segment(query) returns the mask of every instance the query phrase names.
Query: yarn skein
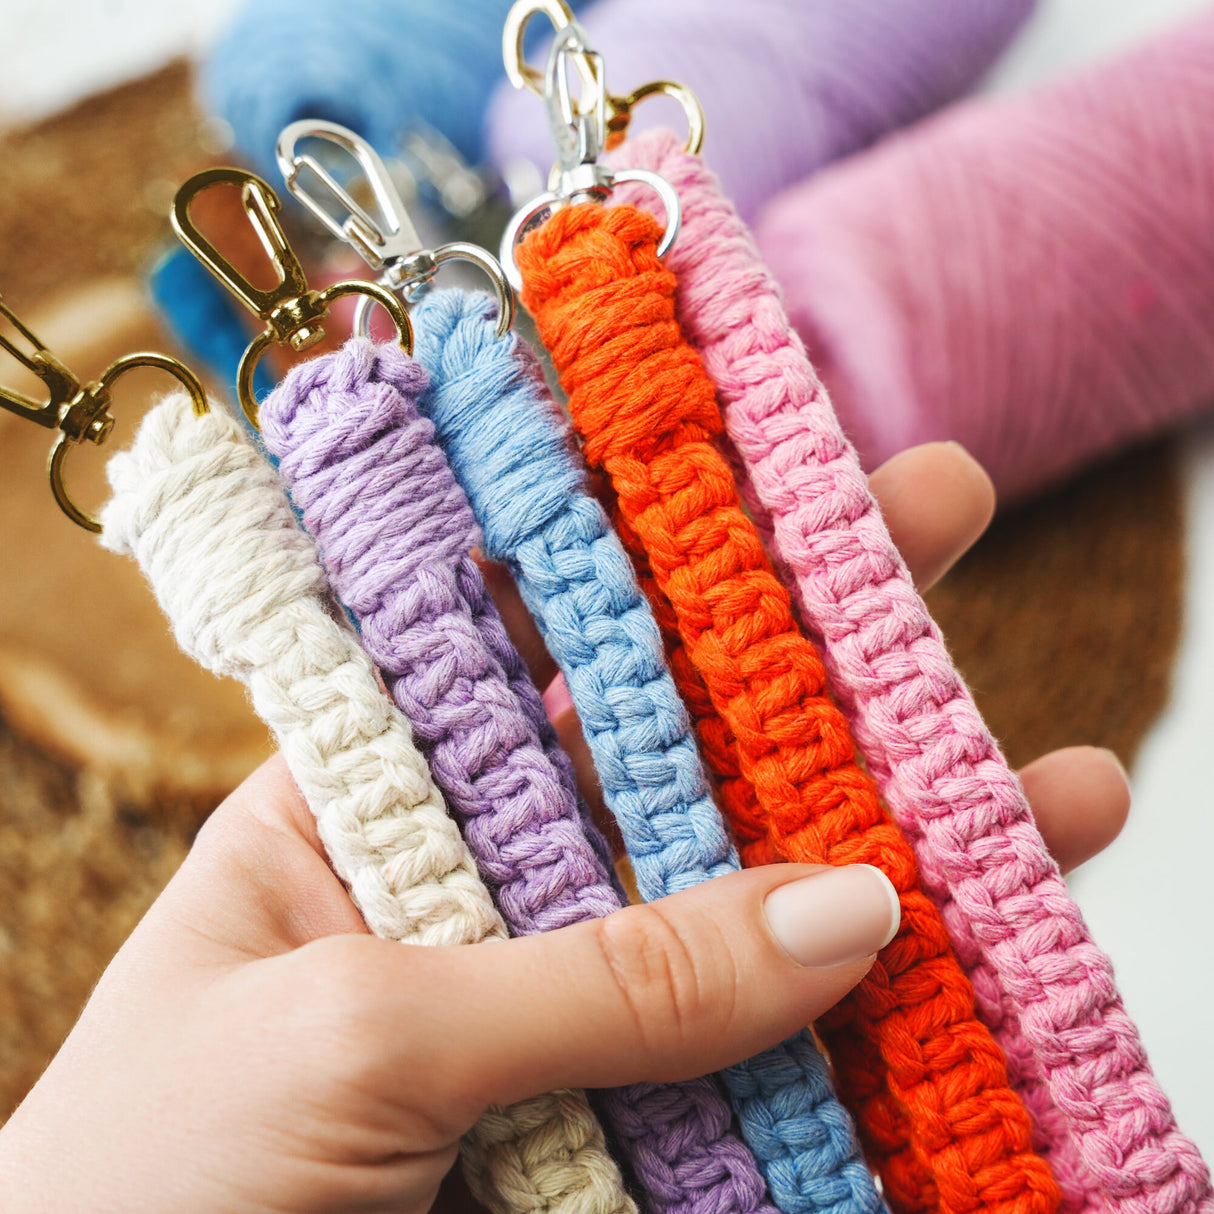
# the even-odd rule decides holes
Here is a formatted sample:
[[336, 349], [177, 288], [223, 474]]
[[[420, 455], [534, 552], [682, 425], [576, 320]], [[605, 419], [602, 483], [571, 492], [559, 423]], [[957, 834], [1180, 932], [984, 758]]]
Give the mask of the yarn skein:
[[[465, 159], [477, 164], [483, 159], [482, 130], [484, 113], [494, 84], [504, 76], [501, 58], [501, 29], [512, 0], [342, 0], [247, 0], [203, 64], [201, 83], [204, 99], [231, 127], [237, 147], [263, 175], [275, 173], [275, 144], [284, 126], [303, 118], [322, 118], [350, 128], [384, 154], [396, 153], [403, 132], [420, 122], [443, 133]], [[586, 0], [572, 0], [575, 10]]]
[[[599, 0], [582, 17], [592, 45], [605, 56], [612, 90], [621, 94], [653, 79], [672, 79], [691, 86], [703, 104], [717, 169], [742, 212], [749, 216], [779, 191], [834, 160], [858, 151], [889, 131], [913, 121], [967, 92], [993, 63], [1034, 8], [1034, 0], [754, 0], [742, 5], [731, 0]], [[543, 109], [531, 94], [501, 84], [493, 96], [486, 122], [486, 141], [492, 160], [499, 166], [521, 156], [546, 172], [554, 158]], [[636, 130], [655, 119], [669, 122], [673, 102], [648, 101], [636, 110]]]
[[[232, 295], [190, 251], [178, 245], [159, 260], [149, 276], [148, 285], [154, 303], [172, 335], [193, 360], [205, 366], [217, 382], [225, 386], [234, 400], [239, 363], [252, 337], [235, 310]], [[259, 398], [271, 390], [274, 382], [269, 367], [259, 360], [254, 369], [254, 393]]]
[[827, 663], [831, 684], [886, 800], [903, 827], [973, 982], [980, 1010], [1004, 1049], [1070, 1208], [1176, 1211], [1211, 1208], [1208, 1173], [1194, 1145], [1180, 1133], [1114, 987], [1109, 961], [1096, 949], [1035, 827], [1022, 791], [982, 721], [885, 527], [862, 472], [781, 305], [779, 292], [748, 231], [704, 162], [683, 152], [672, 133], [653, 132], [618, 151], [620, 162], [662, 173], [678, 190], [684, 209], [680, 238], [669, 254], [680, 318], [717, 389], [727, 429], [743, 467], [746, 505], [763, 530]]
[[790, 316], [829, 390], [843, 427], [870, 468], [905, 446], [936, 438], [958, 439], [985, 466], [1004, 499], [1023, 497], [1087, 464], [1208, 408], [1214, 397], [1214, 168], [1214, 150], [1202, 135], [1214, 117], [1214, 13], [1208, 11], [1178, 29], [1055, 86], [1025, 97], [969, 103], [779, 196], [755, 227], [760, 249], [783, 286]]
[[[972, 991], [951, 949], [942, 918], [920, 886], [913, 853], [878, 801], [873, 781], [858, 767], [844, 718], [826, 694], [823, 663], [794, 623], [789, 597], [771, 570], [758, 535], [742, 510], [729, 468], [712, 443], [722, 426], [712, 385], [674, 318], [675, 277], [656, 257], [661, 231], [652, 217], [634, 207], [587, 204], [563, 208], [525, 238], [517, 252], [526, 303], [560, 374], [588, 464], [606, 470], [618, 495], [620, 513], [645, 546], [656, 582], [676, 612], [680, 638], [711, 696], [713, 708], [734, 732], [740, 773], [755, 789], [751, 804], [726, 803], [748, 864], [782, 861], [877, 864], [898, 889], [903, 923], [864, 981], [819, 1025], [892, 1202], [905, 1209], [1051, 1211], [1058, 1206], [1059, 1191], [1044, 1162], [1032, 1152], [1029, 1115], [1009, 1086], [1004, 1058], [986, 1028], [976, 1019]], [[901, 1120], [891, 1121], [887, 1096], [893, 1096]]]
[[[185, 652], [215, 673], [237, 678], [248, 688], [255, 710], [269, 725], [310, 808], [330, 860], [374, 934], [421, 945], [471, 944], [507, 933], [401, 715], [380, 691], [374, 668], [353, 634], [334, 619], [327, 606], [328, 587], [312, 541], [299, 527], [281, 484], [232, 418], [217, 410], [196, 419], [188, 396], [177, 393], [146, 416], [130, 449], [112, 458], [107, 469], [114, 494], [102, 513], [104, 546], [136, 557]], [[464, 1154], [471, 1179], [489, 1179], [477, 1194], [495, 1213], [636, 1214], [583, 1092], [561, 1091], [489, 1111], [465, 1137]]]
[[[415, 403], [428, 378], [423, 367], [396, 348], [353, 338], [340, 350], [296, 367], [260, 407], [262, 434], [305, 524], [317, 541], [334, 590], [358, 622], [362, 644], [381, 671], [391, 694], [411, 725], [511, 932], [528, 935], [607, 915], [621, 906], [604, 853], [586, 839], [571, 765], [555, 768], [542, 744], [536, 720], [516, 695], [499, 655], [508, 650], [510, 665], [530, 689], [534, 709], [551, 734], [538, 693], [525, 672], [470, 553], [480, 537], [471, 509]], [[753, 1158], [732, 1132], [728, 1108], [710, 1079], [672, 1085], [639, 1084], [603, 1093], [604, 1106], [650, 1196], [649, 1209], [687, 1214], [774, 1214]], [[492, 405], [494, 386], [475, 365], [463, 365], [469, 390]], [[482, 309], [479, 319], [488, 343], [494, 343], [494, 320]]]
[[[687, 718], [663, 659], [662, 641], [624, 553], [598, 501], [588, 491], [568, 426], [551, 397], [536, 359], [516, 337], [493, 338], [494, 303], [488, 296], [436, 290], [414, 308], [416, 355], [431, 370], [431, 386], [421, 399], [483, 528], [485, 554], [508, 565], [570, 689], [609, 806], [618, 820], [643, 899], [651, 900], [737, 868], [739, 861], [712, 801]], [[777, 1206], [790, 1214], [819, 1210], [876, 1211], [882, 1205], [856, 1145], [850, 1118], [834, 1097], [827, 1068], [808, 1031], [723, 1073], [745, 1138], [758, 1157]], [[637, 1120], [626, 1133], [617, 1117], [615, 1131], [643, 1149], [659, 1124]], [[688, 1166], [671, 1179], [684, 1186], [702, 1186], [703, 1175]], [[728, 1159], [719, 1154], [707, 1167], [709, 1177]]]

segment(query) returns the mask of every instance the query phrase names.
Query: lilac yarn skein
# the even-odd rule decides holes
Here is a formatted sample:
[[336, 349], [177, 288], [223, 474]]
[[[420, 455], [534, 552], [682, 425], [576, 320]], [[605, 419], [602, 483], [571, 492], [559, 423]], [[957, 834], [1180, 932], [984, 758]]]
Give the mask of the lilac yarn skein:
[[[605, 56], [609, 87], [619, 95], [653, 79], [672, 79], [691, 86], [704, 106], [714, 168], [745, 219], [786, 186], [966, 93], [987, 71], [1034, 8], [1035, 0], [749, 0], [600, 0], [580, 16], [594, 47]], [[543, 106], [535, 96], [502, 84], [493, 96], [486, 120], [486, 146], [499, 167], [515, 157], [529, 160], [546, 172], [554, 157]], [[635, 131], [659, 124], [679, 126], [674, 102], [651, 100], [636, 109]]]
[[[622, 905], [601, 854], [586, 838], [567, 756], [552, 764], [524, 699], [543, 712], [533, 684], [520, 700], [511, 687], [528, 679], [469, 552], [480, 537], [471, 508], [415, 402], [428, 383], [425, 369], [394, 347], [353, 339], [340, 350], [296, 367], [261, 406], [262, 434], [317, 545], [335, 591], [360, 624], [362, 639], [430, 761], [433, 776], [464, 824], [467, 842], [513, 933], [526, 935], [605, 915]], [[638, 1084], [602, 1092], [602, 1105], [650, 1198], [649, 1209], [671, 1214], [774, 1214], [752, 1155], [733, 1132], [727, 1105], [712, 1080], [703, 1079], [672, 1085]]]

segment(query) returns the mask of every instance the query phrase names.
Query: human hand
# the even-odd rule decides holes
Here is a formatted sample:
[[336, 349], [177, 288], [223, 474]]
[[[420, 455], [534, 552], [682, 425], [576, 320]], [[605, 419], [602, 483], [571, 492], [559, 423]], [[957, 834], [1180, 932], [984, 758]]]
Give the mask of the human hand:
[[[460, 1136], [486, 1107], [562, 1086], [610, 1086], [642, 1079], [663, 1081], [706, 1073], [771, 1045], [822, 1013], [864, 975], [874, 953], [897, 925], [886, 885], [872, 870], [825, 870], [790, 864], [750, 870], [649, 905], [556, 933], [473, 948], [420, 949], [373, 939], [325, 861], [311, 816], [278, 758], [261, 769], [211, 816], [184, 865], [107, 970], [62, 1051], [0, 1136], [0, 1187], [7, 1210], [426, 1210], [453, 1161]], [[985, 526], [981, 476], [957, 449], [934, 447], [904, 454], [873, 477], [891, 528], [920, 579], [942, 570]], [[1095, 836], [1074, 830], [1075, 817], [1108, 826], [1129, 801], [1123, 775], [1101, 752], [1062, 752], [1026, 772], [1026, 784], [1047, 841], [1064, 857], [1089, 851]]]
[[691, 1078], [753, 1054], [815, 1019], [858, 981], [898, 924], [892, 888], [876, 869], [781, 865], [722, 878], [689, 892], [557, 932], [469, 948], [408, 946], [371, 937], [325, 858], [312, 817], [279, 757], [248, 779], [208, 820], [184, 864], [109, 966], [64, 1047], [0, 1135], [0, 1187], [5, 1211], [425, 1211], [454, 1160], [459, 1140], [489, 1104], [509, 1103], [551, 1089]]

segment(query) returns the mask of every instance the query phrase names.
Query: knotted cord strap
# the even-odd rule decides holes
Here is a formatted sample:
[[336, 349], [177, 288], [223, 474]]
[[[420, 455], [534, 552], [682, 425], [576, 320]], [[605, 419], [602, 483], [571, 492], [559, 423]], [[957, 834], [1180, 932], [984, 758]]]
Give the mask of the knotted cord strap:
[[321, 555], [334, 591], [358, 623], [363, 647], [374, 661], [430, 764], [432, 777], [463, 826], [468, 845], [512, 932], [537, 933], [608, 914], [621, 904], [583, 833], [572, 783], [563, 785], [476, 624], [471, 603], [484, 615], [492, 613], [487, 591], [470, 553], [480, 539], [474, 517], [433, 436], [433, 426], [418, 415], [415, 400], [427, 382], [423, 368], [396, 348], [353, 339], [341, 351], [316, 358], [294, 369], [261, 406], [262, 436]]
[[[471, 509], [415, 403], [427, 380], [423, 368], [393, 347], [351, 340], [340, 353], [325, 355], [295, 369], [260, 407], [264, 440], [322, 553], [334, 589], [360, 625], [362, 641], [429, 758], [434, 779], [463, 823], [469, 846], [513, 933], [530, 934], [609, 914], [621, 905], [605, 864], [585, 837], [571, 768], [565, 755], [559, 772], [544, 753], [533, 712], [547, 724], [541, 701], [508, 637], [470, 553], [481, 537]], [[605, 1107], [656, 1210], [695, 1214], [769, 1214], [764, 1186], [746, 1149], [731, 1133], [728, 1109], [709, 1079], [674, 1085], [639, 1084], [604, 1093]], [[471, 391], [491, 402], [493, 386], [471, 363], [462, 367]], [[502, 655], [533, 700], [532, 710], [516, 697]], [[484, 337], [494, 345], [493, 323], [485, 318]]]
[[[825, 673], [816, 652], [794, 624], [789, 598], [767, 563], [758, 534], [741, 509], [730, 470], [712, 442], [722, 425], [712, 386], [674, 318], [675, 279], [655, 255], [660, 232], [653, 218], [633, 208], [584, 204], [563, 209], [524, 240], [517, 253], [528, 305], [555, 360], [590, 465], [606, 469], [617, 493], [621, 512], [646, 548], [656, 581], [677, 614], [680, 636], [718, 711], [735, 733], [740, 771], [754, 785], [762, 817], [744, 824], [753, 840], [743, 848], [747, 862], [799, 861], [878, 864], [899, 890], [903, 924], [866, 979], [822, 1025], [828, 1046], [844, 1060], [840, 1080], [859, 1094], [858, 1113], [875, 1155], [891, 1128], [884, 1101], [872, 1111], [877, 1075], [850, 1076], [855, 1065], [875, 1061], [872, 1047], [846, 1054], [853, 1033], [876, 1044], [889, 1090], [905, 1112], [911, 1148], [936, 1187], [929, 1197], [942, 1211], [1056, 1209], [1059, 1192], [1044, 1162], [1031, 1152], [1029, 1115], [1009, 1087], [1003, 1055], [974, 1014], [972, 991], [954, 956], [940, 914], [920, 888], [912, 851], [880, 806], [873, 783], [857, 766], [844, 719], [825, 694]], [[895, 1191], [905, 1172], [884, 1172], [890, 1196], [920, 1209], [925, 1193]]]
[[434, 426], [483, 530], [484, 554], [507, 565], [557, 664], [563, 670], [610, 807], [626, 837], [640, 894], [648, 902], [738, 868], [737, 857], [709, 789], [683, 707], [666, 670], [659, 632], [638, 590], [627, 555], [622, 551], [598, 502], [590, 494], [567, 425], [550, 396], [533, 355], [516, 340], [496, 341], [484, 321], [489, 297], [440, 290], [415, 307], [415, 355], [431, 368], [432, 384], [419, 404]]
[[[213, 672], [236, 677], [248, 687], [255, 709], [272, 729], [316, 821], [326, 851], [373, 933], [428, 945], [471, 944], [507, 933], [401, 715], [380, 691], [373, 665], [349, 630], [333, 618], [327, 606], [327, 585], [312, 542], [300, 528], [274, 472], [250, 445], [236, 422], [219, 409], [195, 418], [189, 398], [178, 394], [161, 403], [144, 419], [132, 448], [110, 460], [109, 474], [114, 494], [103, 514], [105, 546], [136, 557], [184, 650]], [[474, 1160], [473, 1179], [485, 1178], [477, 1194], [497, 1213], [636, 1214], [583, 1093], [564, 1090], [489, 1111], [465, 1139]]]
[[592, 850], [600, 872], [604, 874], [615, 895], [615, 904], [621, 906], [627, 903], [627, 895], [616, 871], [611, 847], [596, 824], [579, 790], [572, 762], [559, 742], [540, 694], [522, 657], [512, 640], [478, 569], [475, 586], [479, 586], [479, 594], [470, 589], [466, 595], [475, 625], [485, 647], [501, 667], [509, 687], [540, 743], [562, 786], [573, 796], [580, 821], [582, 834]]
[[769, 541], [826, 660], [831, 684], [883, 794], [909, 839], [976, 990], [980, 1011], [1004, 1048], [1069, 1203], [1156, 1212], [1209, 1208], [1212, 1202], [1207, 1168], [1193, 1143], [1180, 1132], [1114, 986], [1111, 964], [1094, 944], [1037, 831], [1021, 788], [982, 720], [886, 529], [862, 471], [780, 303], [779, 293], [747, 230], [702, 159], [686, 155], [670, 132], [652, 132], [620, 150], [625, 163], [658, 171], [675, 185], [683, 205], [683, 229], [668, 261], [678, 278], [676, 302], [685, 331], [717, 389], [729, 435], [740, 458], [747, 505]]
[[[620, 826], [643, 898], [650, 900], [737, 868], [738, 860], [711, 798], [684, 710], [664, 663], [660, 635], [639, 591], [630, 564], [596, 499], [588, 493], [568, 425], [552, 400], [535, 359], [518, 340], [494, 341], [489, 297], [439, 291], [428, 296], [414, 309], [416, 354], [431, 370], [432, 385], [419, 404], [433, 422], [483, 529], [485, 553], [507, 564], [569, 685], [604, 791]], [[881, 1203], [854, 1141], [850, 1119], [832, 1094], [828, 1072], [808, 1032], [724, 1073], [746, 1140], [758, 1156], [777, 1205], [785, 1211], [874, 1211]], [[726, 1167], [732, 1187], [746, 1184], [745, 1200], [757, 1201], [763, 1188], [750, 1160], [743, 1174], [739, 1143], [722, 1133], [705, 1161], [685, 1153], [682, 1167], [670, 1166], [671, 1184], [700, 1187]], [[632, 1133], [642, 1147], [653, 1134], [639, 1118]], [[661, 1112], [650, 1106], [646, 1115], [665, 1125]], [[712, 1114], [729, 1123], [723, 1106]]]

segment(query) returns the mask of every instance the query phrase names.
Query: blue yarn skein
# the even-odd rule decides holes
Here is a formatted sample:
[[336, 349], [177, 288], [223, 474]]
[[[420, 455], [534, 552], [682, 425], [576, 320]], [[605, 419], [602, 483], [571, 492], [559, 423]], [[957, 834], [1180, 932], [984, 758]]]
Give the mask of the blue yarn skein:
[[[497, 307], [488, 295], [436, 290], [414, 307], [415, 356], [431, 374], [430, 387], [418, 405], [431, 422], [482, 528], [486, 555], [507, 563], [551, 653], [564, 674], [609, 804], [617, 819], [643, 896], [647, 901], [740, 867], [712, 797], [686, 714], [666, 664], [660, 634], [630, 564], [598, 501], [587, 490], [568, 426], [556, 410], [534, 360], [514, 335], [498, 341], [493, 334]], [[828, 1068], [807, 1030], [722, 1074], [747, 1144], [755, 1154], [774, 1201], [785, 1214], [867, 1214], [884, 1208], [857, 1145], [851, 1118], [833, 1093]]]
[[[280, 131], [289, 123], [303, 118], [323, 118], [349, 127], [385, 155], [396, 152], [401, 134], [417, 119], [440, 131], [471, 164], [483, 161], [482, 129], [489, 96], [503, 75], [501, 29], [512, 0], [252, 0], [248, 0], [214, 48], [203, 66], [202, 88], [205, 101], [232, 126], [238, 148], [262, 174], [274, 172], [274, 147]], [[527, 36], [541, 39], [547, 22], [535, 20]], [[575, 10], [586, 0], [574, 0]]]
[[[252, 337], [241, 323], [238, 306], [226, 290], [188, 250], [178, 246], [163, 257], [152, 270], [148, 281], [153, 301], [170, 332], [186, 353], [204, 365], [218, 382], [226, 386], [233, 401], [239, 362]], [[274, 387], [274, 380], [264, 362], [259, 362], [254, 373], [254, 391], [259, 398]]]

